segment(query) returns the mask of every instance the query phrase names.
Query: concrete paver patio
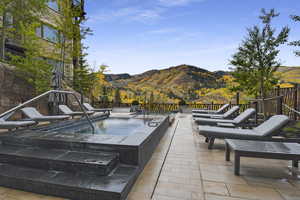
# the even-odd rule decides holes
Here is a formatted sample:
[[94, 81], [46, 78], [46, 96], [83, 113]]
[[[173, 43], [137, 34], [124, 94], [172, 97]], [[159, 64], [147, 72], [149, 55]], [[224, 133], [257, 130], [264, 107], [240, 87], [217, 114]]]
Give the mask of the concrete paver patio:
[[[209, 151], [203, 137], [198, 135], [196, 129], [196, 125], [192, 123], [191, 115], [187, 114], [178, 114], [174, 123], [160, 143], [154, 154], [137, 181], [128, 197], [128, 200], [230, 200], [300, 200], [300, 179], [292, 175], [290, 167], [292, 163], [285, 161], [246, 158], [242, 158], [241, 167], [241, 176], [235, 176], [233, 172], [232, 162], [226, 162], [224, 152], [224, 144], [222, 140], [216, 142], [215, 149]], [[50, 197], [6, 188], [0, 187], [0, 200], [63, 200], [60, 198]]]

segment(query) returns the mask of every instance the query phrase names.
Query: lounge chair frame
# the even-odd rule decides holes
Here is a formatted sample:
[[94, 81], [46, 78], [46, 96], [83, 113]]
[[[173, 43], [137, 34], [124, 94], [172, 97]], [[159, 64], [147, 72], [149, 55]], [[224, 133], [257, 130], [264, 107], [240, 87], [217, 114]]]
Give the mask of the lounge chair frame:
[[[66, 115], [68, 115], [72, 117], [72, 118], [76, 116], [84, 116], [85, 114], [84, 112], [79, 112], [71, 110], [68, 106], [64, 105], [59, 105], [59, 110]], [[96, 112], [92, 111], [86, 111], [86, 114], [90, 115], [94, 114]]]
[[228, 119], [235, 115], [239, 110], [241, 108], [238, 106], [233, 106], [233, 107], [228, 110], [228, 111], [223, 114], [193, 114], [193, 118], [197, 121], [198, 118], [204, 118], [221, 119]]
[[192, 110], [192, 113], [199, 114], [199, 113], [214, 114], [219, 114], [224, 113], [226, 109], [231, 105], [229, 104], [224, 104], [220, 109], [216, 110], [204, 110], [198, 109]]
[[[286, 138], [280, 137], [281, 133], [281, 129], [288, 124], [289, 120], [287, 116], [282, 115], [278, 115], [272, 117], [268, 120], [252, 130], [247, 129], [243, 129], [223, 128], [215, 127], [199, 126], [199, 134], [206, 137], [205, 142], [208, 143], [208, 149], [212, 149], [216, 138], [221, 139], [227, 139], [250, 140], [264, 141], [279, 142], [285, 142], [300, 143], [300, 138]], [[262, 129], [267, 126], [269, 129], [264, 134], [262, 131]], [[274, 124], [274, 126], [270, 128], [268, 126]]]
[[5, 112], [1, 114], [0, 113], [0, 118], [2, 118], [23, 108], [30, 104], [35, 102], [45, 97], [50, 95], [51, 94], [59, 94], [72, 95], [75, 99], [76, 101], [79, 105], [83, 113], [84, 111], [85, 115], [85, 116], [88, 122], [92, 129], [93, 133], [95, 133], [95, 128], [91, 120], [87, 114], [79, 99], [74, 92], [68, 91], [54, 90], [50, 90], [40, 95], [25, 102]]
[[111, 108], [95, 108], [88, 103], [83, 103], [83, 105], [88, 111], [101, 112], [106, 113], [106, 111], [109, 115], [112, 110]]

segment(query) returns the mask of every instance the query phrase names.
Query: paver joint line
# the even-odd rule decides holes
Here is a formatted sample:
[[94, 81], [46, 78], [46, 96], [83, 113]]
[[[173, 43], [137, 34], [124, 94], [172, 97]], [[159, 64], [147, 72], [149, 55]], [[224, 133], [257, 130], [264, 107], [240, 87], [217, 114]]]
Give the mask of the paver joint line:
[[172, 136], [170, 143], [168, 147], [168, 149], [163, 161], [162, 165], [159, 172], [155, 185], [153, 191], [151, 195], [151, 199], [153, 198], [155, 191], [159, 181], [160, 175], [161, 177], [162, 170], [166, 161], [171, 147], [174, 137], [176, 133], [177, 128], [179, 123], [179, 120], [178, 120]]

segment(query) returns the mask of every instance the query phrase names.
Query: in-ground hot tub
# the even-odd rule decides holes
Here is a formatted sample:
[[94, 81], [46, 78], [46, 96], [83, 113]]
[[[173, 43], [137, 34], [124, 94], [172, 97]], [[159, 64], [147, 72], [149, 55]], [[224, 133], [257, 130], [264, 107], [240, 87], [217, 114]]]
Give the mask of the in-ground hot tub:
[[[150, 158], [169, 126], [169, 116], [161, 116], [154, 118], [109, 118], [105, 119], [101, 118], [94, 118], [93, 121], [96, 128], [95, 134], [92, 133], [90, 128], [85, 120], [68, 121], [50, 125], [39, 129], [23, 131], [19, 131], [1, 136], [2, 148], [9, 148], [13, 145], [19, 148], [17, 155], [12, 155], [9, 150], [7, 154], [0, 151], [0, 185], [22, 189], [39, 193], [53, 195], [77, 200], [110, 200], [125, 199], [136, 179]], [[22, 170], [29, 171], [36, 174], [41, 173], [46, 175], [32, 180], [32, 174], [28, 173], [28, 176], [16, 177], [20, 174], [23, 174]], [[14, 169], [11, 173], [6, 171]], [[21, 162], [15, 162], [18, 158]], [[42, 170], [42, 172], [36, 172], [36, 170]], [[9, 166], [12, 164], [17, 168]], [[53, 174], [57, 169], [58, 173]], [[26, 151], [23, 156], [22, 151]], [[2, 166], [2, 162], [6, 163]]]
[[[148, 131], [152, 131], [155, 126], [150, 124], [153, 119], [149, 118], [108, 118], [104, 120], [98, 120], [93, 123], [95, 130], [95, 134], [109, 135], [126, 136], [137, 134], [143, 134], [143, 133]], [[83, 124], [79, 125], [65, 128], [58, 128], [50, 130], [51, 131], [55, 130], [55, 131], [59, 132], [70, 133], [91, 134], [92, 130], [89, 124]]]
[[63, 148], [71, 144], [70, 148], [83, 148], [91, 150], [111, 151], [120, 153], [120, 161], [123, 163], [143, 166], [149, 159], [166, 130], [169, 126], [169, 116], [161, 116], [154, 119], [145, 117], [127, 118], [119, 118], [111, 117], [106, 119], [94, 120], [95, 133], [93, 134], [90, 126], [84, 122], [70, 123], [72, 124], [55, 125], [51, 127], [46, 127], [41, 130], [47, 134], [43, 137], [46, 141], [43, 144], [58, 148]]

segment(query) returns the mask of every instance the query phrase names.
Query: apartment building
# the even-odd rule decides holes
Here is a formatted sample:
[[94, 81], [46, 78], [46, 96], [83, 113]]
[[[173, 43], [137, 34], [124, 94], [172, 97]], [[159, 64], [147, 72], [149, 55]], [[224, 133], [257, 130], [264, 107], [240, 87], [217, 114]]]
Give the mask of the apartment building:
[[[60, 7], [60, 0], [49, 0], [47, 4], [47, 14], [43, 15], [40, 20], [41, 25], [36, 29], [37, 36], [41, 39], [42, 49], [42, 59], [46, 60], [48, 63], [54, 67], [57, 66], [62, 68], [63, 76], [65, 80], [70, 81], [73, 79], [73, 58], [71, 54], [71, 49], [65, 49], [63, 53], [62, 50], [57, 48], [57, 45], [64, 37], [59, 28], [58, 23], [61, 18], [62, 20], [64, 16]], [[20, 44], [16, 38], [6, 38], [4, 48], [6, 54], [10, 53], [18, 55], [24, 55], [25, 50]], [[83, 4], [82, 0], [71, 0], [70, 3], [72, 4], [71, 8], [78, 8], [83, 9]], [[6, 14], [5, 18], [6, 24], [14, 24], [14, 17], [8, 14]], [[74, 41], [65, 41], [70, 44]], [[67, 44], [68, 48], [72, 48], [72, 45], [68, 45]], [[0, 23], [0, 28], [2, 27], [3, 23]]]

